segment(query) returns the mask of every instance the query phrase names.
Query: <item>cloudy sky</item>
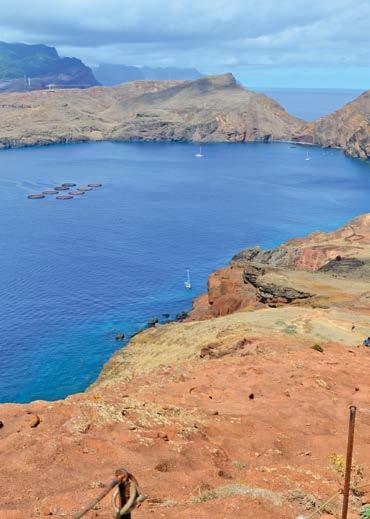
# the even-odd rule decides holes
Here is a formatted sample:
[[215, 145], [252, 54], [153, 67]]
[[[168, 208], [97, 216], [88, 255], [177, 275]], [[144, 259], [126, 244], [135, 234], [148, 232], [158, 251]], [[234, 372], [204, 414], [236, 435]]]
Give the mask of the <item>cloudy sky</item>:
[[353, 88], [370, 88], [370, 0], [65, 0], [58, 2], [50, 0], [1, 0], [0, 40], [13, 42], [44, 43], [56, 46], [61, 54], [79, 57], [92, 66], [102, 62], [157, 66], [192, 66], [205, 73], [233, 72], [243, 83], [253, 87], [294, 86]]

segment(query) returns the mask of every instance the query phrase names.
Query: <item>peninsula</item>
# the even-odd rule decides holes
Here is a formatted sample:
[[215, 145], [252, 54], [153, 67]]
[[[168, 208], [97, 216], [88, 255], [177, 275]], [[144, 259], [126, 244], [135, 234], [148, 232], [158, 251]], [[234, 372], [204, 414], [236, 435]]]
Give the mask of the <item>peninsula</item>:
[[279, 104], [265, 95], [253, 92], [242, 87], [230, 73], [225, 75], [203, 77], [194, 81], [174, 80], [133, 81], [114, 87], [95, 87], [84, 89], [51, 89], [31, 92], [4, 94], [0, 95], [0, 115], [2, 122], [0, 133], [0, 147], [15, 147], [84, 141], [173, 141], [214, 142], [291, 141], [328, 147], [342, 148], [347, 154], [364, 159], [370, 156], [370, 91], [366, 92], [352, 102], [330, 115], [309, 123], [292, 116]]
[[308, 132], [312, 132], [312, 143], [325, 147], [338, 147], [343, 149], [349, 156], [367, 159], [370, 155], [370, 89], [354, 100], [332, 114], [325, 117], [320, 118], [307, 128]]
[[115, 87], [98, 87], [81, 90], [50, 90], [0, 96], [0, 115], [2, 122], [0, 133], [0, 147], [11, 147], [82, 141], [114, 140], [119, 141], [139, 140], [162, 141], [238, 142], [280, 140], [289, 140], [305, 126], [302, 121], [289, 115], [279, 104], [265, 96], [245, 89], [239, 85], [231, 74], [206, 77], [193, 81], [135, 81]]

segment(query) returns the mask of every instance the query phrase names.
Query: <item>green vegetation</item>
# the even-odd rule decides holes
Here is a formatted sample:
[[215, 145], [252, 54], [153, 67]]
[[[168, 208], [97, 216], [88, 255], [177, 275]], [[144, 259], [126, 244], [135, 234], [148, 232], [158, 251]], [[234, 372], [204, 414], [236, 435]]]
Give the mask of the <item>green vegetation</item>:
[[60, 58], [55, 48], [44, 45], [30, 45], [19, 43], [10, 43], [0, 42], [0, 80], [12, 80], [25, 77], [38, 77], [51, 76], [63, 72], [69, 72], [76, 69], [84, 69], [88, 70], [81, 61], [75, 58]]
[[44, 75], [49, 72], [50, 68], [55, 68], [57, 63], [60, 59], [55, 49], [44, 45], [39, 45], [11, 44], [0, 42], [0, 79], [7, 80], [27, 76], [32, 77]]
[[[352, 465], [351, 478], [351, 483], [350, 488], [353, 493], [357, 496], [362, 495], [360, 482], [362, 482], [364, 475], [364, 467], [358, 463], [354, 460]], [[330, 456], [330, 469], [339, 474], [342, 479], [345, 473], [345, 458], [343, 454], [339, 454], [335, 453]], [[370, 518], [370, 516], [366, 516]]]
[[360, 515], [361, 519], [370, 519], [370, 505], [367, 505], [363, 507], [360, 513]]
[[289, 335], [296, 335], [297, 333], [297, 328], [296, 326], [292, 324], [285, 327], [282, 331], [284, 334]]

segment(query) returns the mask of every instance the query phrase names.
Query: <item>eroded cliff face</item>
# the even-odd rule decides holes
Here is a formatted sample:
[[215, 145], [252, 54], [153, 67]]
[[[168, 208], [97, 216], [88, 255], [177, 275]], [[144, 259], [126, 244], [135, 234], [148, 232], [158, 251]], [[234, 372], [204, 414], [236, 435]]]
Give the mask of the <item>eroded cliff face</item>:
[[[370, 477], [368, 454], [370, 427], [369, 419], [370, 357], [368, 349], [361, 346], [370, 329], [370, 213], [331, 233], [315, 233], [305, 238], [292, 240], [272, 251], [247, 250], [236, 256], [228, 267], [210, 276], [209, 292], [201, 309], [196, 303], [191, 320], [151, 328], [135, 336], [126, 347], [118, 351], [105, 366], [98, 381], [87, 391], [58, 402], [35, 402], [25, 405], [0, 405], [0, 453], [2, 461], [0, 476], [0, 519], [69, 517], [99, 493], [116, 468], [124, 465], [137, 477], [148, 500], [132, 514], [136, 518], [213, 518], [236, 517], [266, 519], [285, 519], [312, 513], [341, 486], [341, 460], [346, 448], [348, 405], [358, 405], [355, 448], [356, 486], [367, 483]], [[350, 518], [358, 518], [361, 502], [370, 502], [370, 496], [355, 492], [350, 499]], [[104, 499], [90, 515], [102, 519], [113, 516], [109, 499]], [[341, 500], [340, 496], [325, 508], [335, 518], [340, 512]]]
[[370, 226], [370, 215], [366, 214], [354, 219], [340, 228], [332, 232], [327, 233], [319, 232], [315, 232], [303, 238], [293, 238], [275, 249], [267, 251], [262, 250], [258, 248], [250, 249], [246, 249], [234, 256], [233, 261], [237, 262], [250, 261], [266, 264], [276, 267], [285, 267], [296, 270], [304, 269], [314, 271], [325, 265], [330, 260], [340, 257], [347, 257], [352, 256], [368, 258], [370, 254], [368, 249]]
[[349, 156], [365, 159], [370, 157], [370, 90], [365, 92], [357, 98], [332, 114], [321, 118], [307, 125], [303, 131], [299, 133], [296, 139], [304, 142], [316, 144], [325, 147], [338, 147], [343, 149]]
[[279, 104], [265, 96], [242, 88], [231, 74], [212, 76], [193, 81], [137, 81], [112, 88], [100, 87], [83, 90], [51, 90], [24, 94], [0, 95], [0, 115], [2, 122], [0, 133], [0, 147], [21, 146], [91, 140], [125, 140], [235, 142], [281, 140], [289, 140], [303, 126], [303, 122], [289, 115]]
[[[230, 265], [210, 275], [208, 281], [208, 293], [195, 301], [192, 317], [196, 319], [226, 315], [242, 308], [254, 308], [263, 303], [275, 306], [286, 303], [300, 304], [310, 297], [312, 302], [313, 293], [322, 296], [322, 291], [309, 286], [319, 280], [321, 273], [338, 274], [343, 278], [348, 277], [365, 280], [366, 283], [370, 277], [370, 215], [366, 214], [353, 220], [341, 228], [329, 233], [316, 232], [306, 237], [292, 239], [273, 250], [263, 250], [259, 248], [245, 249], [233, 257]], [[335, 285], [339, 281], [329, 276], [326, 283]], [[319, 272], [314, 276], [302, 273], [298, 275], [299, 271]], [[299, 289], [293, 287], [297, 282], [297, 277], [300, 277]]]

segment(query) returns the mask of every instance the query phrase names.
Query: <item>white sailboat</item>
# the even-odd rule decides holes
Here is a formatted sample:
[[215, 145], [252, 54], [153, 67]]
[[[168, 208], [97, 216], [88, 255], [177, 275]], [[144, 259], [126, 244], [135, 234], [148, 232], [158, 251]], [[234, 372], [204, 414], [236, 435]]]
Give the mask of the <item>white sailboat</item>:
[[199, 150], [199, 152], [194, 155], [199, 158], [200, 158], [204, 156], [202, 153], [202, 149], [200, 145]]
[[305, 160], [308, 161], [310, 160], [310, 157], [308, 152], [307, 152]]
[[187, 273], [187, 278], [185, 282], [184, 283], [185, 288], [187, 289], [191, 289], [192, 287], [192, 285], [190, 279], [190, 271], [188, 268]]

